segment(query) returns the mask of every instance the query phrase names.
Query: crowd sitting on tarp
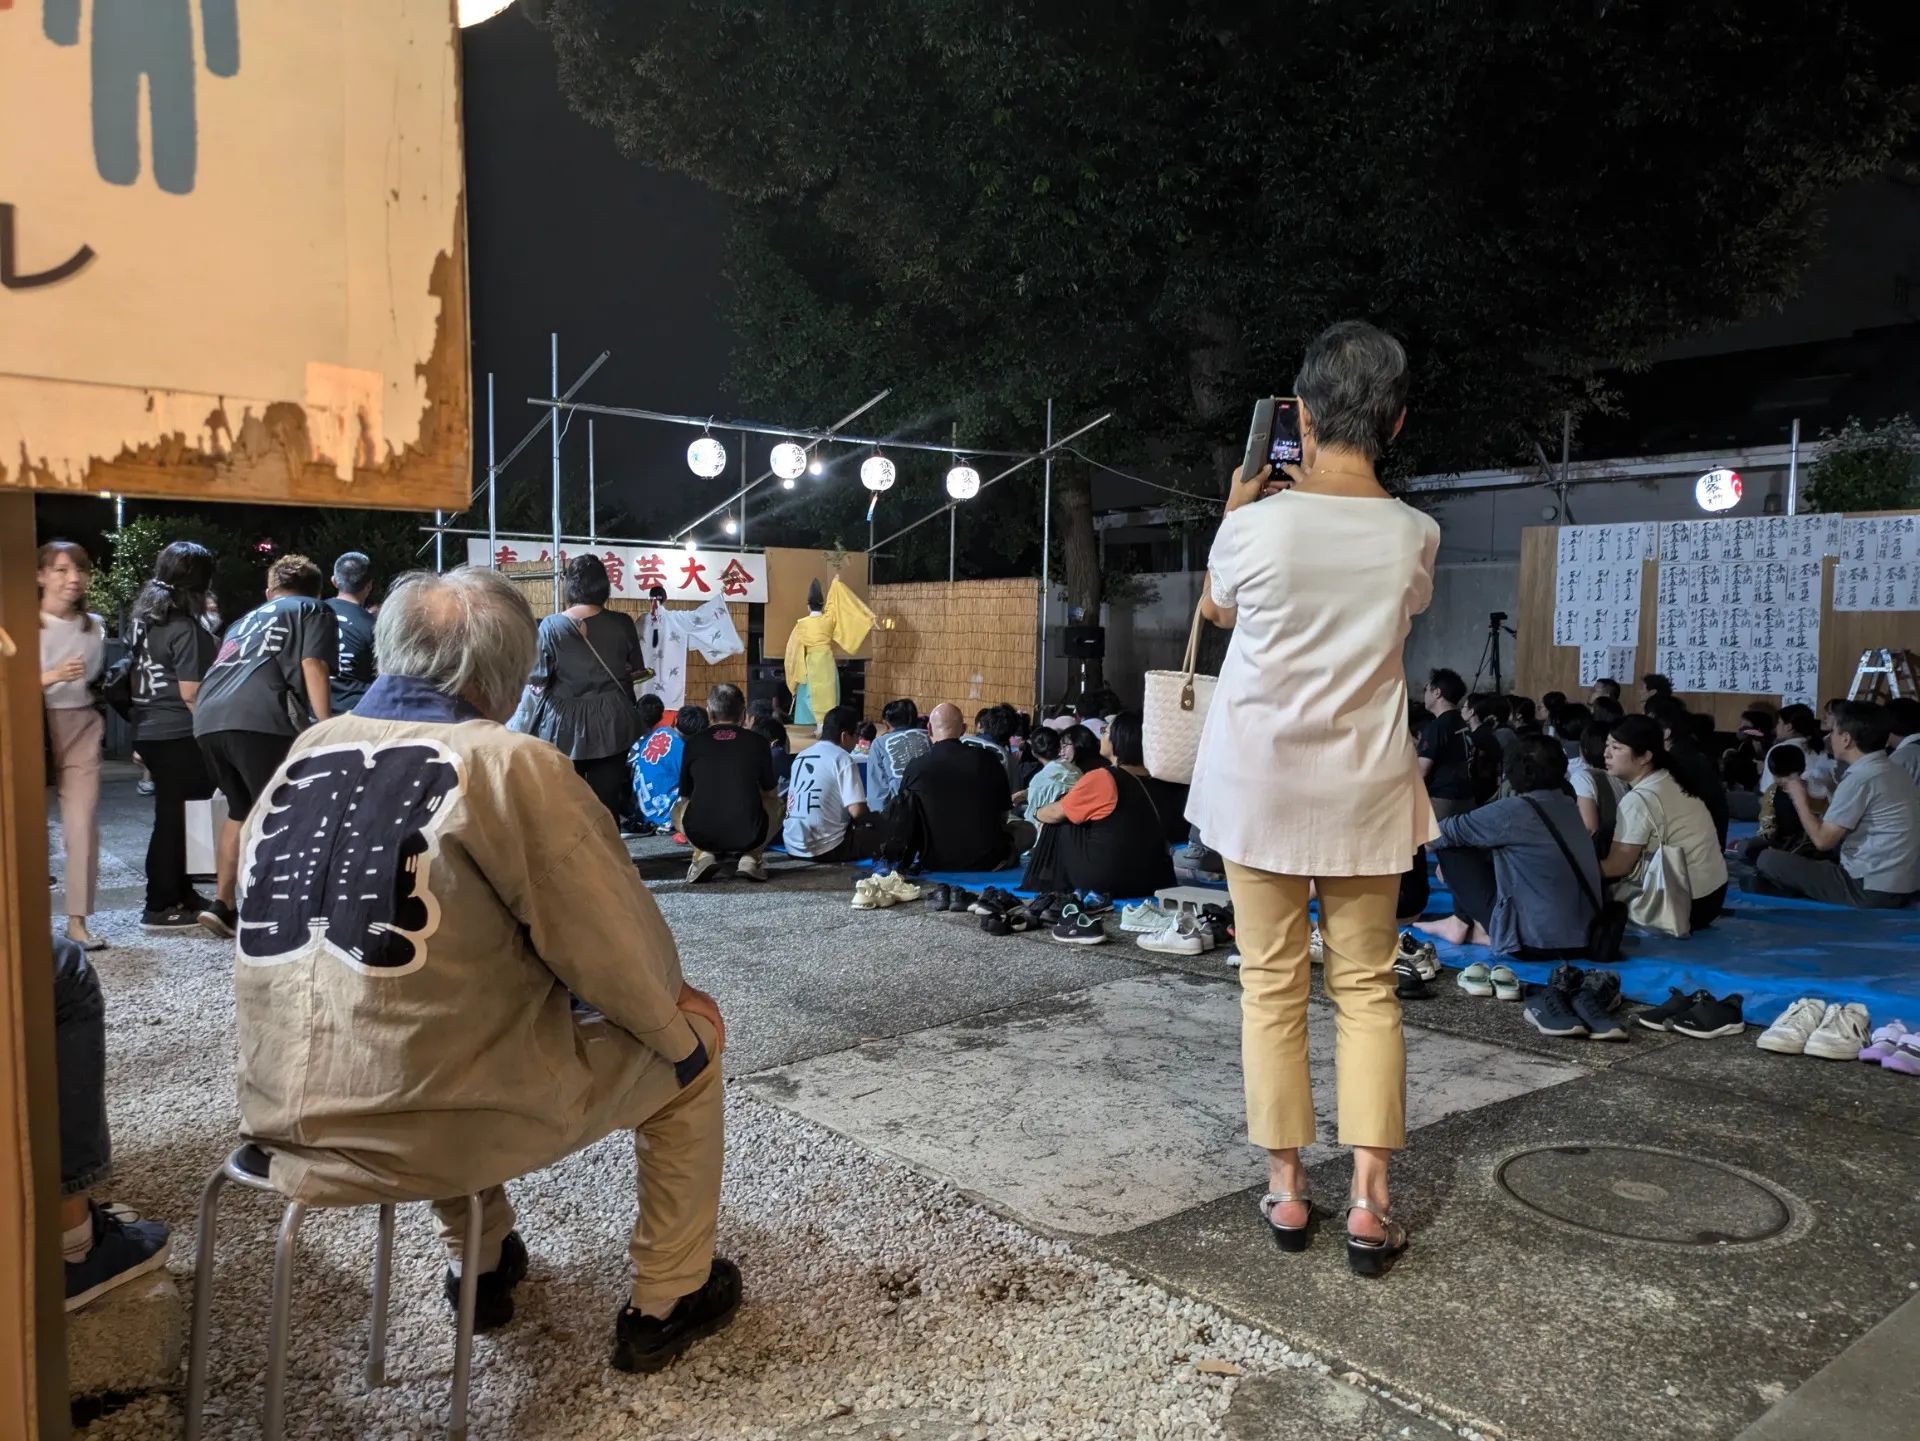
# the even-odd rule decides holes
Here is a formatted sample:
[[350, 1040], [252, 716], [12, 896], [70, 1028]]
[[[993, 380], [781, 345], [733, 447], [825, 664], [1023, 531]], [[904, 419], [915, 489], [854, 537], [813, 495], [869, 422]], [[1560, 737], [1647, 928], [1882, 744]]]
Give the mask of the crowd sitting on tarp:
[[[1585, 957], [1596, 912], [1608, 899], [1622, 903], [1632, 924], [1678, 938], [1713, 924], [1734, 881], [1747, 892], [1870, 908], [1906, 906], [1920, 894], [1920, 703], [1903, 697], [1882, 705], [1835, 699], [1818, 716], [1806, 704], [1745, 711], [1736, 736], [1719, 737], [1711, 717], [1690, 712], [1661, 675], [1643, 678], [1641, 714], [1625, 714], [1617, 681], [1599, 681], [1585, 702], [1469, 693], [1457, 672], [1437, 669], [1413, 718], [1420, 764], [1440, 823], [1439, 872], [1453, 896], [1453, 914], [1424, 928], [1450, 942], [1481, 944], [1529, 961]], [[1736, 809], [1758, 824], [1757, 834], [1728, 848], [1728, 824]]]

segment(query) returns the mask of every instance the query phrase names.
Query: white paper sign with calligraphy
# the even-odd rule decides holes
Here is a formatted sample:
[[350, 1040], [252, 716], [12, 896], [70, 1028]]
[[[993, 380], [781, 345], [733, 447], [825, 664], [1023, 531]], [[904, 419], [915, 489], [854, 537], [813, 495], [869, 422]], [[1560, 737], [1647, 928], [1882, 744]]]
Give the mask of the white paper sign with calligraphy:
[[[692, 550], [674, 547], [600, 546], [590, 548], [606, 564], [613, 598], [645, 601], [654, 585], [665, 588], [669, 600], [684, 601], [726, 600], [764, 604], [767, 597], [765, 553]], [[492, 561], [500, 565], [551, 561], [551, 547], [537, 542], [501, 540]], [[477, 567], [490, 564], [486, 539], [474, 537], [468, 540], [468, 563]], [[561, 548], [561, 565], [573, 554], [587, 552], [587, 546]]]

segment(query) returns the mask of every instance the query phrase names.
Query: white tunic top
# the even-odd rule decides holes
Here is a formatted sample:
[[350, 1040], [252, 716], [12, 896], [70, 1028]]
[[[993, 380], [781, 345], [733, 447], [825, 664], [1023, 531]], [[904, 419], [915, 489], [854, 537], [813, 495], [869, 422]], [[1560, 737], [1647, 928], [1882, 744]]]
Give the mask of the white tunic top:
[[1284, 491], [1226, 515], [1208, 561], [1214, 601], [1239, 613], [1204, 729], [1186, 813], [1209, 846], [1240, 865], [1295, 876], [1401, 875], [1419, 847], [1439, 836], [1410, 735], [1403, 649], [1412, 617], [1430, 604], [1440, 529], [1432, 518], [1396, 500]]

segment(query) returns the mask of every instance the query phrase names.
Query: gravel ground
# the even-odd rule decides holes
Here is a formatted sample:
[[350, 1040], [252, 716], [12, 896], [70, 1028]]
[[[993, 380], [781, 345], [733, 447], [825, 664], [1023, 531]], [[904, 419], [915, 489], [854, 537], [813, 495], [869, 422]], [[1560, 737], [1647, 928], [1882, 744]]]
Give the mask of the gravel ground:
[[[745, 1272], [747, 1300], [734, 1324], [659, 1377], [628, 1377], [605, 1366], [634, 1206], [631, 1143], [615, 1136], [511, 1188], [533, 1259], [513, 1325], [476, 1343], [472, 1404], [475, 1437], [880, 1438], [1215, 1437], [1241, 1368], [1248, 1373], [1318, 1364], [1275, 1340], [999, 1220], [957, 1193], [785, 1112], [734, 1093], [728, 1100], [729, 1146], [719, 1245]], [[112, 947], [96, 957], [109, 1002], [109, 1092], [118, 1170], [104, 1193], [176, 1226], [174, 1265], [186, 1292], [198, 1189], [235, 1134], [230, 946], [208, 939], [143, 937], [132, 911], [97, 918]], [[407, 1438], [439, 1435], [452, 1352], [452, 1321], [440, 1292], [441, 1259], [424, 1206], [400, 1212], [387, 1387], [369, 1394], [362, 1381], [374, 1211], [312, 1213], [303, 1229], [295, 1303], [288, 1434], [298, 1437]], [[272, 1230], [279, 1208], [229, 1189], [216, 1290], [210, 1436], [257, 1436]], [[178, 1436], [178, 1397], [153, 1395], [95, 1423], [82, 1434], [99, 1441]]]

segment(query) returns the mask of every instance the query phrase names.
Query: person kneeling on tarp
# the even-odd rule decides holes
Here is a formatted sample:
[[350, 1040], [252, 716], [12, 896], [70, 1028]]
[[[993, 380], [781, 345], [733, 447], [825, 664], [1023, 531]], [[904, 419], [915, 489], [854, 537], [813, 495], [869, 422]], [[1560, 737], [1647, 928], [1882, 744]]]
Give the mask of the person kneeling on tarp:
[[1664, 732], [1660, 724], [1647, 716], [1628, 716], [1614, 725], [1605, 749], [1607, 771], [1630, 785], [1619, 802], [1612, 846], [1600, 862], [1601, 874], [1614, 884], [1614, 898], [1627, 905], [1630, 918], [1639, 926], [1681, 938], [1712, 923], [1724, 905], [1728, 876], [1713, 817], [1704, 801], [1686, 790], [1681, 780], [1668, 769]]
[[1096, 892], [1109, 897], [1141, 897], [1176, 883], [1165, 835], [1165, 824], [1142, 778], [1110, 763], [1090, 731], [1081, 725], [1065, 731], [1063, 742], [1084, 774], [1059, 801], [1040, 807], [1034, 814], [1042, 824], [1022, 881], [1022, 889], [1046, 892]]
[[1760, 853], [1750, 888], [1758, 893], [1808, 897], [1818, 901], [1861, 908], [1899, 908], [1920, 892], [1920, 792], [1904, 768], [1885, 753], [1889, 729], [1879, 706], [1843, 701], [1835, 710], [1832, 744], [1834, 757], [1847, 765], [1822, 815], [1803, 775], [1781, 775], [1775, 805], [1790, 802], [1810, 843], [1823, 851], [1839, 850], [1838, 861], [1771, 848]]
[[535, 659], [535, 619], [509, 580], [485, 569], [402, 578], [376, 618], [381, 674], [353, 712], [304, 731], [261, 794], [243, 835], [236, 984], [242, 1134], [270, 1157], [270, 1183], [284, 1195], [318, 1205], [428, 1199], [453, 1259], [444, 1290], [456, 1304], [469, 1192], [484, 1198], [475, 1325], [484, 1330], [506, 1324], [529, 1261], [503, 1183], [549, 1165], [619, 1129], [635, 1132], [640, 1212], [629, 1242], [632, 1285], [616, 1316], [611, 1365], [653, 1372], [731, 1317], [742, 1296], [738, 1268], [713, 1253], [723, 1155], [721, 1063], [725, 1026], [712, 999], [684, 982], [673, 937], [620, 842], [613, 817], [561, 751], [505, 727]]

